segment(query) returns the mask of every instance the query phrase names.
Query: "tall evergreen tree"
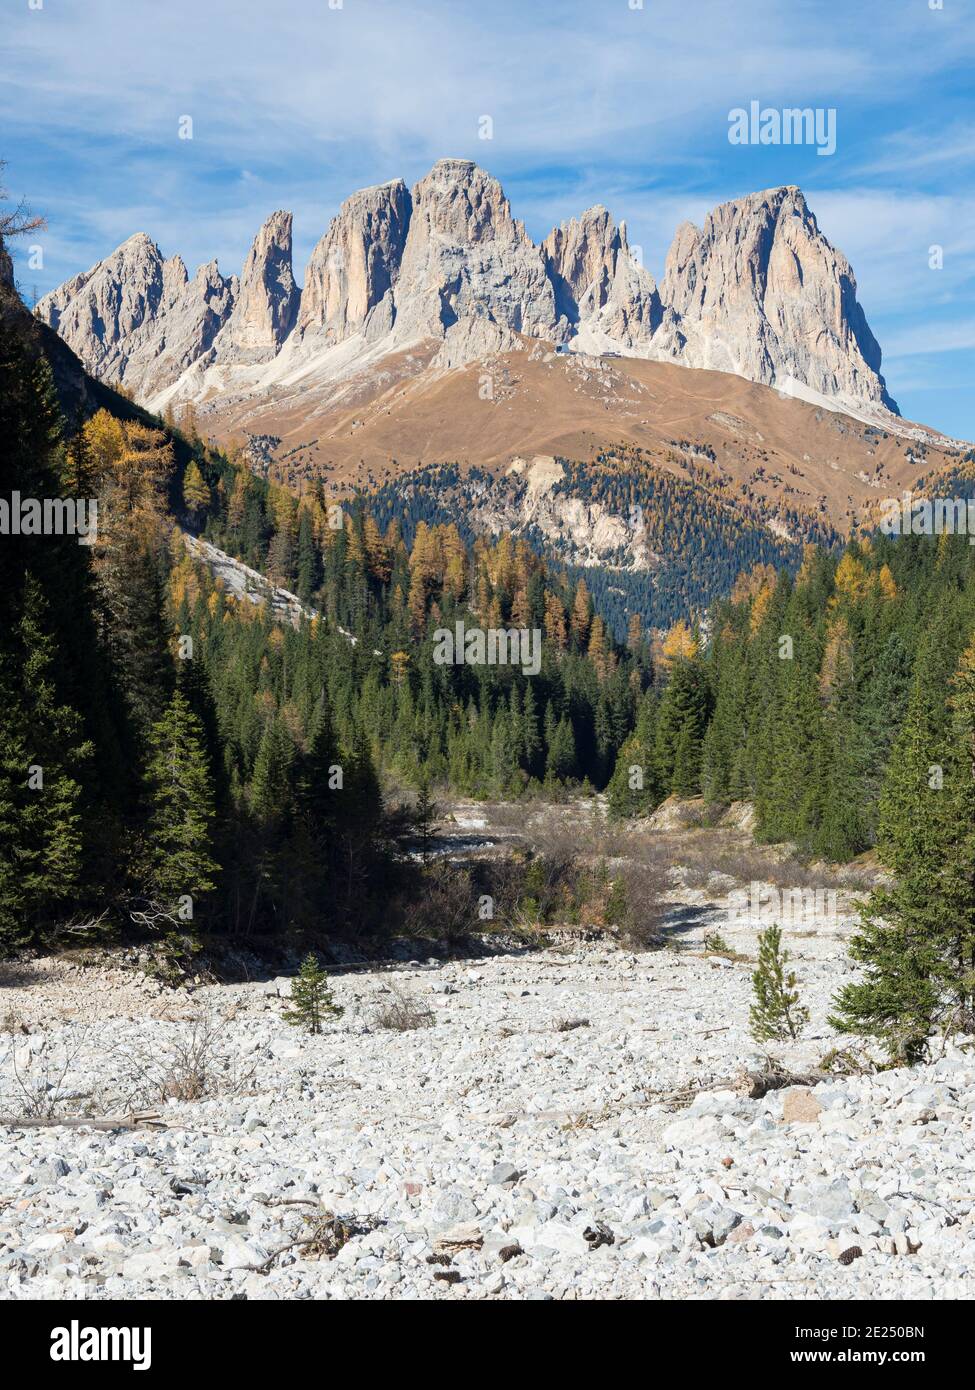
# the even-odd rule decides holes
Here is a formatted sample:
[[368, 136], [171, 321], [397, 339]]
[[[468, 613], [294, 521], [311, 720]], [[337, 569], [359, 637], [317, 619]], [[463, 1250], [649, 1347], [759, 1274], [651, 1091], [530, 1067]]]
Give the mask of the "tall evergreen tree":
[[845, 986], [837, 996], [836, 1027], [881, 1039], [896, 1062], [915, 1062], [926, 1054], [929, 1034], [938, 1027], [968, 1030], [975, 1024], [975, 646], [966, 648], [951, 684], [950, 721], [946, 730], [929, 680], [918, 678], [903, 731], [895, 748], [881, 809], [882, 855], [895, 876], [892, 885], [874, 891], [862, 912], [860, 930], [851, 945], [851, 955], [865, 967], [865, 979]]
[[186, 899], [195, 920], [197, 903], [208, 897], [216, 885], [218, 867], [212, 855], [215, 811], [213, 781], [207, 761], [203, 728], [181, 688], [175, 690], [163, 714], [151, 727], [145, 777], [148, 812], [144, 861], [145, 895], [166, 912], [186, 920]]
[[24, 605], [19, 627], [20, 647], [0, 657], [0, 694], [4, 715], [0, 730], [0, 952], [30, 939], [37, 930], [54, 925], [56, 916], [70, 914], [83, 874], [82, 789], [80, 780], [93, 756], [93, 745], [83, 739], [80, 715], [59, 702], [52, 678], [55, 644], [43, 626], [45, 605], [39, 582], [29, 575], [24, 584]]
[[655, 754], [658, 778], [665, 793], [688, 797], [699, 794], [701, 787], [701, 764], [704, 736], [710, 709], [710, 694], [704, 670], [697, 660], [678, 658], [674, 663], [657, 715], [655, 734]]

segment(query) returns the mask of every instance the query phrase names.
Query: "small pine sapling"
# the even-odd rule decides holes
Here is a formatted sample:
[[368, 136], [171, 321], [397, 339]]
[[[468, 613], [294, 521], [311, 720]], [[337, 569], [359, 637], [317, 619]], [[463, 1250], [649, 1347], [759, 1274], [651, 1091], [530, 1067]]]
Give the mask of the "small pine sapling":
[[796, 1040], [809, 1019], [809, 1010], [800, 1004], [795, 973], [787, 969], [790, 954], [781, 947], [781, 931], [777, 925], [773, 924], [759, 934], [758, 966], [752, 977], [754, 1001], [749, 1014], [750, 1032], [755, 1041], [760, 1044], [770, 1041]]
[[420, 784], [414, 816], [417, 831], [421, 847], [421, 862], [426, 865], [430, 857], [433, 832], [439, 809], [431, 797], [428, 779], [424, 776]]
[[293, 1026], [303, 1027], [311, 1034], [321, 1034], [323, 1019], [328, 1016], [339, 1017], [344, 1010], [333, 1001], [328, 984], [328, 974], [318, 963], [314, 954], [310, 952], [303, 961], [298, 975], [293, 982], [290, 1005], [283, 1013], [284, 1020]]

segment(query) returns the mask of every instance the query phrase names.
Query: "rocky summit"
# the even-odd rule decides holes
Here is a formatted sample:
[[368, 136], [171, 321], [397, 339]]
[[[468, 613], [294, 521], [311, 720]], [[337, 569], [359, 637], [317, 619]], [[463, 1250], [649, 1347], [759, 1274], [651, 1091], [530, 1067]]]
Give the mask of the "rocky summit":
[[847, 408], [896, 412], [880, 372], [881, 354], [856, 297], [856, 282], [848, 261], [823, 237], [799, 187], [779, 187], [721, 205], [699, 229], [686, 222], [677, 230], [660, 286], [629, 247], [626, 226], [598, 205], [561, 225], [536, 246], [514, 215], [499, 181], [468, 159], [442, 159], [411, 190], [399, 179], [354, 193], [342, 206], [314, 249], [299, 293], [291, 265], [291, 214], [276, 211], [260, 230], [239, 277], [224, 278], [213, 261], [190, 279], [179, 256], [166, 260], [148, 236], [138, 233], [107, 258], [38, 301], [37, 314], [58, 331], [94, 375], [121, 383], [154, 408], [229, 392], [260, 400], [282, 382], [340, 380], [405, 350], [432, 346], [430, 362], [441, 371], [541, 340], [573, 352], [622, 355], [717, 370]]

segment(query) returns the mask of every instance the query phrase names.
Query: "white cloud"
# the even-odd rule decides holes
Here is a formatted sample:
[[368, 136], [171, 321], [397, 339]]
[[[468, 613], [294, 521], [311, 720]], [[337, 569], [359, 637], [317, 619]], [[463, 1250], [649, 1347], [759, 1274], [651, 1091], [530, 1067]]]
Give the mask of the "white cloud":
[[971, 350], [975, 349], [975, 319], [964, 319], [959, 321], [937, 322], [919, 327], [913, 326], [889, 335], [884, 354], [892, 360], [909, 359], [920, 356], [927, 356]]

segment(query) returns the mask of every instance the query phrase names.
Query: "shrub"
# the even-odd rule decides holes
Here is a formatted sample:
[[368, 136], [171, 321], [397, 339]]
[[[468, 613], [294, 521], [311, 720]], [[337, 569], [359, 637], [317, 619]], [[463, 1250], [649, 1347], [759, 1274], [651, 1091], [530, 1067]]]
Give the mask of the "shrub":
[[619, 868], [611, 886], [604, 913], [605, 920], [616, 928], [624, 945], [633, 950], [644, 950], [658, 948], [663, 944], [664, 901], [669, 881], [667, 870], [658, 862], [642, 863], [626, 862]]
[[604, 918], [607, 925], [620, 928], [626, 925], [629, 908], [625, 881], [621, 876], [613, 879], [604, 911]]
[[431, 1026], [434, 1021], [433, 1013], [408, 994], [397, 987], [392, 987], [392, 1001], [382, 1006], [375, 1015], [374, 1024], [377, 1028], [394, 1031], [403, 1032]]
[[455, 942], [490, 924], [479, 918], [478, 894], [470, 870], [460, 868], [445, 859], [426, 865], [415, 889], [402, 899], [400, 906], [404, 931], [409, 935]]

